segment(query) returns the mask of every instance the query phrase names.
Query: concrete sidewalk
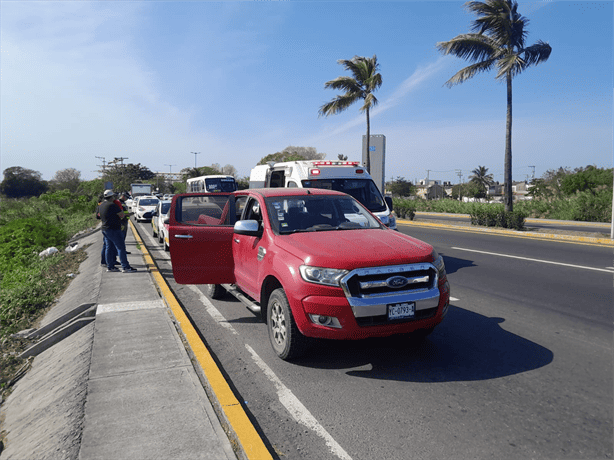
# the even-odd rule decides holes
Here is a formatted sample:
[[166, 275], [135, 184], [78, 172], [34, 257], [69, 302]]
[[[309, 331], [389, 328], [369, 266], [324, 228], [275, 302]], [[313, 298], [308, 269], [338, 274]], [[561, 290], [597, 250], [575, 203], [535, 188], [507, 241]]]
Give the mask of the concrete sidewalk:
[[47, 458], [70, 459], [237, 459], [232, 446], [206, 394], [166, 307], [159, 295], [131, 231], [127, 236], [128, 260], [138, 273], [107, 272], [100, 264], [102, 234], [97, 232], [82, 240], [81, 244], [90, 244], [87, 260], [81, 264], [79, 273], [60, 300], [46, 316], [38, 329], [38, 342], [27, 352], [34, 356], [31, 369], [15, 386], [13, 392], [2, 406], [2, 429], [5, 433], [1, 459], [30, 459]]

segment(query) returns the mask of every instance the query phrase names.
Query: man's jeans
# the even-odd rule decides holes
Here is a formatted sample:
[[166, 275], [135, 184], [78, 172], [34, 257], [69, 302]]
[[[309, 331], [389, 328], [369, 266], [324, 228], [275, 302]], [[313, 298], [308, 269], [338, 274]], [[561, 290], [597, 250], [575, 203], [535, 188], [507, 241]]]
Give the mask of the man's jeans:
[[121, 229], [114, 230], [108, 229], [101, 229], [104, 237], [104, 242], [106, 246], [106, 259], [107, 267], [110, 268], [114, 266], [115, 257], [118, 253], [122, 268], [126, 269], [130, 267], [127, 257], [124, 239]]

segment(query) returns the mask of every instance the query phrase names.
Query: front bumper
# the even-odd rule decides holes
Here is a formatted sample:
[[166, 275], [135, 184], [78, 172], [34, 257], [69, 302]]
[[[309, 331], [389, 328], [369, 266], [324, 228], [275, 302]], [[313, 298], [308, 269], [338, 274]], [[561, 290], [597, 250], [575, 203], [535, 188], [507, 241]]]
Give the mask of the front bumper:
[[[388, 320], [388, 303], [367, 303], [350, 305], [347, 298], [315, 295], [311, 295], [301, 299], [291, 299], [297, 308], [293, 308], [293, 313], [299, 330], [305, 335], [310, 337], [343, 340], [354, 340], [372, 337], [387, 337], [395, 334], [410, 333], [420, 329], [429, 329], [440, 323], [447, 312], [449, 303], [449, 286], [446, 280], [432, 291], [418, 298], [401, 300], [397, 298], [394, 303], [403, 302], [415, 302], [415, 314], [413, 318], [407, 318], [400, 320]], [[328, 316], [337, 318], [341, 328], [337, 328], [316, 324], [310, 319], [310, 315]]]

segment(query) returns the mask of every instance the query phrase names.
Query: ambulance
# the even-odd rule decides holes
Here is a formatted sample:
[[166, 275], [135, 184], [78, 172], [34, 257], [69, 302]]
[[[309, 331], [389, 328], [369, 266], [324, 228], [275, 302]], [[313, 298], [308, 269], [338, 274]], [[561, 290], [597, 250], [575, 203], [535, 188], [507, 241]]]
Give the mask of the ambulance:
[[387, 226], [395, 230], [397, 229], [396, 218], [392, 212], [392, 198], [384, 197], [367, 171], [359, 162], [348, 161], [305, 160], [297, 161], [271, 163], [264, 165], [258, 165], [251, 170], [249, 188], [316, 188], [340, 191], [350, 195], [360, 202], [375, 215]]

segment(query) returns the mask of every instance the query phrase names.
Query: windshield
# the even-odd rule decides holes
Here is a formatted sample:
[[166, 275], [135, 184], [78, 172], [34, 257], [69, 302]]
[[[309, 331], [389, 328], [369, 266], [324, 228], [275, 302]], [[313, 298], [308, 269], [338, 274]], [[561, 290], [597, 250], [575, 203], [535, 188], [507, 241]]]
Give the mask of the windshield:
[[142, 199], [138, 201], [138, 205], [141, 206], [155, 206], [158, 204], [159, 200], [155, 199], [151, 198], [153, 199]]
[[232, 192], [237, 190], [236, 181], [232, 178], [208, 178], [205, 180], [206, 184], [206, 191], [210, 193], [219, 192]]
[[316, 180], [302, 180], [303, 188], [315, 188], [330, 189], [346, 193], [352, 196], [368, 208], [372, 212], [381, 212], [387, 209], [385, 202], [379, 190], [375, 184], [371, 179], [320, 179]]
[[301, 232], [346, 230], [372, 228], [381, 228], [381, 224], [362, 206], [352, 198], [348, 196], [293, 196], [291, 197], [271, 197], [266, 199], [267, 209], [270, 221], [274, 231], [281, 234]]

